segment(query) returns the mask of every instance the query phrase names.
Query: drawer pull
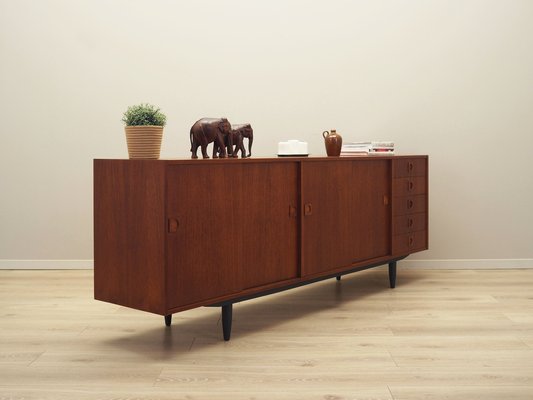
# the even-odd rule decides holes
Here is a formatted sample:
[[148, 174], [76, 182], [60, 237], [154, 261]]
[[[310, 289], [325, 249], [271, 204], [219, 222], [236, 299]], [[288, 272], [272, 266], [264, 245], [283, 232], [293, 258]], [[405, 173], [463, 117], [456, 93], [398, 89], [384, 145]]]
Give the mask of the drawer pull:
[[412, 181], [408, 181], [408, 190], [409, 192], [413, 191], [414, 187], [414, 182]]
[[310, 203], [306, 204], [305, 203], [304, 210], [304, 215], [307, 216], [312, 215], [312, 204]]
[[412, 172], [414, 168], [414, 164], [412, 162], [408, 162], [407, 166], [408, 172], [409, 173], [411, 173]]
[[414, 204], [413, 200], [409, 199], [407, 202], [407, 209], [412, 209], [414, 205]]
[[407, 223], [407, 227], [410, 228], [413, 226], [413, 220], [412, 218], [408, 218]]
[[410, 235], [408, 242], [408, 247], [412, 248], [410, 247], [412, 247], [414, 242], [414, 238], [411, 236]]

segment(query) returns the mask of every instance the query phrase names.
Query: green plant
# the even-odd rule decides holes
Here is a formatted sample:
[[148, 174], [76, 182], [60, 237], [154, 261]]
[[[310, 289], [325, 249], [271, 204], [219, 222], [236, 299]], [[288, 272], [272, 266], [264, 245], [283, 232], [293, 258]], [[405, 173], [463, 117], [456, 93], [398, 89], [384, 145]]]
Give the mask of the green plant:
[[166, 122], [166, 116], [161, 112], [159, 108], [155, 108], [153, 105], [145, 103], [147, 104], [141, 104], [128, 107], [128, 108], [124, 114], [122, 120], [126, 126], [152, 125], [159, 126], [165, 126]]

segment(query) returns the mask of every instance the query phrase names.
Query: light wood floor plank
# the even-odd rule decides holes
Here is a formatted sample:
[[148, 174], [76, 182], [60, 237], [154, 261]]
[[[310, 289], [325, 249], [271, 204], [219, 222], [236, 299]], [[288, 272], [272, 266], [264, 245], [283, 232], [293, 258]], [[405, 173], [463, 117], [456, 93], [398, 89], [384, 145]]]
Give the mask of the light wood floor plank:
[[425, 387], [421, 386], [413, 387], [401, 387], [393, 386], [390, 388], [395, 400], [524, 400], [532, 398], [533, 390], [533, 386], [475, 386], [465, 386], [447, 385], [442, 387], [433, 386]]
[[282, 392], [274, 392], [256, 393], [252, 395], [242, 392], [219, 392], [207, 391], [184, 394], [173, 390], [167, 390], [155, 387], [148, 390], [118, 390], [112, 387], [103, 387], [96, 391], [89, 388], [69, 391], [53, 390], [54, 389], [12, 391], [8, 388], [0, 387], [1, 399], [18, 400], [92, 400], [96, 399], [101, 400], [216, 400], [285, 400], [289, 398], [293, 400], [393, 400], [390, 390], [386, 387], [380, 389], [360, 387], [353, 391], [343, 392], [335, 391], [333, 395], [328, 391], [303, 391], [294, 393]]
[[334, 279], [235, 305], [232, 338], [230, 342], [222, 341], [220, 311], [214, 308], [202, 308], [174, 314], [172, 328], [165, 328], [162, 317], [93, 300], [93, 274], [88, 270], [28, 271], [0, 271], [0, 399], [213, 399], [408, 400], [464, 399], [468, 400], [487, 399], [532, 400], [533, 386], [533, 270], [405, 270], [399, 267], [397, 289], [389, 290], [386, 267], [345, 276], [339, 283]]

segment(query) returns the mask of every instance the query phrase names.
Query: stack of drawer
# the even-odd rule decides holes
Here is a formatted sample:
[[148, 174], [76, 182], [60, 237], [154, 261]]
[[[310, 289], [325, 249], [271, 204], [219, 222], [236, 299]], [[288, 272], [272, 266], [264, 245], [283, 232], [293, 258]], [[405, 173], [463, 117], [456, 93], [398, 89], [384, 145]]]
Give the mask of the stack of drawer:
[[393, 234], [392, 249], [394, 255], [399, 255], [415, 251], [427, 249], [428, 245], [428, 197], [427, 158], [400, 158], [393, 160], [393, 196], [392, 207], [393, 223], [392, 230]]

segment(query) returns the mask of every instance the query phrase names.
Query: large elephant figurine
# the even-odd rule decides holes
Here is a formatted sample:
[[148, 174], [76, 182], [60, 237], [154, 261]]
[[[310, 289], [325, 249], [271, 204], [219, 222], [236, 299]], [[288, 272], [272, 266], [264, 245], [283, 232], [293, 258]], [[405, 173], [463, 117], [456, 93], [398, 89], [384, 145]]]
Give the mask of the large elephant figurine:
[[190, 130], [191, 152], [192, 153], [191, 158], [195, 159], [198, 158], [197, 154], [197, 150], [200, 145], [203, 158], [209, 158], [207, 151], [207, 147], [209, 143], [214, 142], [213, 151], [213, 158], [217, 158], [217, 147], [220, 147], [220, 157], [224, 158], [227, 156], [225, 147], [226, 137], [231, 151], [229, 155], [233, 157], [233, 142], [231, 132], [231, 125], [226, 118], [202, 118], [194, 123]]
[[[245, 124], [232, 125], [232, 130], [234, 142], [236, 145], [234, 152], [235, 155], [241, 149], [241, 157], [251, 157], [251, 152], [253, 140], [253, 130], [250, 123]], [[248, 138], [248, 156], [246, 153], [244, 146], [243, 139]]]

